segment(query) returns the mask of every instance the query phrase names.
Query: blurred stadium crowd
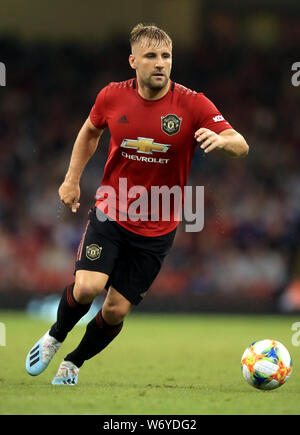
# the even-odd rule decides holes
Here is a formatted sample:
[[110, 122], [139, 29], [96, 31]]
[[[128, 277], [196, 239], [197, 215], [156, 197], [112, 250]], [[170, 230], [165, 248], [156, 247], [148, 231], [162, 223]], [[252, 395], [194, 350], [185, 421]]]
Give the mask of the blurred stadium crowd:
[[[245, 159], [233, 159], [215, 151], [205, 157], [200, 149], [196, 152], [188, 184], [205, 186], [205, 229], [198, 233], [185, 233], [183, 223], [179, 227], [173, 248], [151, 290], [152, 294], [234, 294], [238, 297], [249, 296], [259, 299], [271, 295], [277, 296], [300, 277], [300, 251], [299, 247], [300, 219], [300, 179], [299, 166], [300, 154], [299, 93], [291, 84], [291, 64], [298, 60], [293, 58], [300, 28], [283, 21], [276, 35], [276, 45], [268, 40], [266, 44], [256, 45], [239, 38], [237, 25], [230, 22], [234, 17], [210, 20], [205, 38], [189, 50], [174, 46], [173, 80], [204, 94], [214, 102], [224, 116], [247, 140], [250, 146], [249, 156]], [[11, 39], [0, 39], [1, 58], [7, 65], [7, 87], [0, 90], [0, 291], [24, 291], [48, 294], [61, 291], [72, 278], [76, 251], [96, 189], [100, 182], [108, 150], [109, 132], [104, 133], [96, 154], [88, 165], [82, 179], [80, 209], [76, 216], [61, 206], [57, 191], [66, 171], [75, 137], [91, 108], [98, 91], [109, 82], [124, 80], [133, 76], [127, 63], [128, 45], [126, 36], [103, 46], [71, 44], [54, 45], [43, 42], [27, 44]]]

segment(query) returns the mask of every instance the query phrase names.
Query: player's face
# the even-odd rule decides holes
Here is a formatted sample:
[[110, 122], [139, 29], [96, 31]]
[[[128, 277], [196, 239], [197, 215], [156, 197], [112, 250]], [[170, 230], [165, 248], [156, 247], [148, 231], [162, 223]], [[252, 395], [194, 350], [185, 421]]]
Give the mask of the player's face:
[[134, 45], [129, 60], [131, 67], [136, 70], [137, 78], [140, 85], [148, 88], [153, 91], [159, 91], [168, 86], [171, 71], [172, 61], [172, 49], [167, 43], [162, 43], [158, 45], [148, 40], [144, 40]]

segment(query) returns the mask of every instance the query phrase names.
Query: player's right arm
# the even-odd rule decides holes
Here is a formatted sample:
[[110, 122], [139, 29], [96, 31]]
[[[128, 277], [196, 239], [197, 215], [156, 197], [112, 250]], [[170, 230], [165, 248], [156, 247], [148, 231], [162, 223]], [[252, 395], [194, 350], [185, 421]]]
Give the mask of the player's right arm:
[[86, 165], [95, 152], [98, 146], [99, 140], [104, 129], [99, 129], [95, 127], [88, 117], [81, 128], [75, 141], [71, 157], [69, 167], [64, 180], [59, 189], [59, 194], [61, 201], [74, 212], [75, 214], [80, 205], [79, 201], [80, 195], [80, 185], [79, 185], [81, 176]]

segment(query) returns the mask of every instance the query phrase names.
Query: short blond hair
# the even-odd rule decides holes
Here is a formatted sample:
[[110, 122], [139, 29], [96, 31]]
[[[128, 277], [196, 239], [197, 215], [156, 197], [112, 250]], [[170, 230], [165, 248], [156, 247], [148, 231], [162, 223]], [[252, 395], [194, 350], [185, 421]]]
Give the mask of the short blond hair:
[[161, 43], [165, 43], [172, 48], [172, 40], [168, 34], [165, 31], [153, 24], [149, 24], [139, 23], [131, 30], [130, 34], [130, 38], [129, 40], [131, 47], [136, 43], [144, 39], [147, 39], [152, 42], [153, 40], [155, 43], [155, 45], [160, 45]]

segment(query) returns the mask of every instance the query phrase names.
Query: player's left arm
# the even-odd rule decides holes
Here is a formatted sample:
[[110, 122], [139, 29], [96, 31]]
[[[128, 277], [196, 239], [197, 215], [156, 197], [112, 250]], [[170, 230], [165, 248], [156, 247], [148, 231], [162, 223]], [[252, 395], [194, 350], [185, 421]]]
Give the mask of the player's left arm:
[[205, 154], [215, 149], [224, 151], [227, 154], [232, 157], [243, 157], [247, 155], [249, 150], [249, 146], [243, 136], [232, 128], [224, 130], [218, 134], [211, 130], [206, 128], [199, 128], [195, 133], [195, 138], [197, 142], [201, 143], [200, 148], [204, 150]]

